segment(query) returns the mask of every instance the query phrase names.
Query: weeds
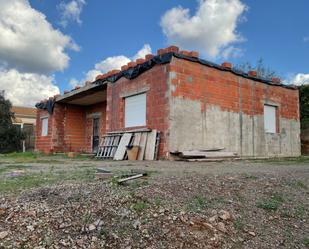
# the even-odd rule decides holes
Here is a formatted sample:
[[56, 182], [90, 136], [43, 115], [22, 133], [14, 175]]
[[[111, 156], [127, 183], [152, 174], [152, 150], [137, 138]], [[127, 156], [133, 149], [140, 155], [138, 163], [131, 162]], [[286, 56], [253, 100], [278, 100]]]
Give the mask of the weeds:
[[192, 198], [187, 206], [187, 210], [192, 212], [196, 212], [201, 210], [207, 207], [208, 205], [208, 201], [202, 196], [198, 195]]
[[253, 175], [245, 174], [245, 179], [257, 180], [258, 178], [258, 177]]
[[86, 225], [92, 223], [94, 219], [93, 218], [93, 214], [92, 216], [91, 212], [87, 211], [89, 212], [87, 212], [83, 215], [82, 220], [83, 224]]
[[303, 239], [303, 243], [305, 246], [309, 246], [309, 237], [307, 237]]
[[293, 186], [296, 188], [301, 189], [307, 190], [308, 188], [308, 186], [300, 180], [293, 182], [292, 185]]
[[136, 212], [140, 212], [148, 208], [148, 203], [143, 201], [138, 201], [132, 205], [132, 209], [136, 211]]
[[275, 193], [270, 197], [272, 198], [265, 200], [267, 199], [262, 200], [257, 202], [257, 207], [267, 210], [271, 210], [276, 211], [279, 207], [284, 201], [284, 199], [281, 194], [277, 193]]
[[33, 173], [24, 175], [18, 177], [10, 178], [6, 178], [0, 181], [0, 192], [18, 192], [22, 190], [36, 187], [40, 187], [45, 185], [49, 185], [65, 181], [89, 181], [94, 179], [94, 169], [81, 170], [71, 171], [55, 171], [52, 166], [48, 172]]
[[307, 156], [302, 156], [298, 157], [292, 157], [278, 158], [260, 159], [250, 159], [250, 161], [258, 163], [269, 163], [281, 165], [289, 164], [293, 163], [298, 164], [308, 163], [309, 161], [309, 157]]
[[238, 231], [243, 230], [244, 226], [245, 226], [242, 220], [238, 218], [236, 219], [235, 220], [233, 224], [235, 229], [240, 230]]
[[298, 205], [296, 208], [295, 212], [295, 216], [301, 218], [305, 216], [306, 210], [305, 206], [301, 204], [302, 205]]
[[158, 197], [156, 197], [154, 201], [154, 205], [157, 207], [160, 207], [162, 203], [162, 200]]

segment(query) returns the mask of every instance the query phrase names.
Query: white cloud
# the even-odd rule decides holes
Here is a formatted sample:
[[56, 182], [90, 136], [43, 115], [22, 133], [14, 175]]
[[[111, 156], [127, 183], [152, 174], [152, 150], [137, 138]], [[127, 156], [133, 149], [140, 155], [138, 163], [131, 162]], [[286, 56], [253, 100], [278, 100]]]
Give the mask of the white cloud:
[[68, 65], [70, 59], [65, 49], [79, 50], [79, 47], [73, 41], [71, 37], [62, 33], [58, 30], [54, 29], [50, 23], [46, 20], [46, 16], [42, 13], [32, 8], [27, 0], [0, 0], [0, 61], [10, 68], [15, 68], [22, 72], [32, 72], [42, 74], [65, 69]]
[[132, 60], [135, 60], [139, 58], [144, 58], [146, 54], [151, 54], [152, 52], [151, 48], [149, 44], [145, 44], [135, 55], [130, 58], [124, 55], [112, 56], [105, 59], [100, 62], [96, 63], [94, 69], [88, 71], [85, 75], [84, 79], [83, 79], [79, 81], [74, 78], [71, 79], [69, 83], [70, 86], [74, 87], [77, 85], [83, 85], [85, 81], [93, 81], [97, 75], [105, 73], [111, 70], [117, 69], [121, 69], [121, 66], [125, 65]]
[[95, 69], [100, 71], [103, 73], [107, 72], [114, 69], [120, 69], [121, 67], [121, 66], [125, 65], [132, 60], [129, 59], [129, 58], [123, 55], [119, 55], [121, 56], [115, 56], [109, 57], [96, 64], [95, 65]]
[[31, 73], [21, 73], [14, 69], [0, 69], [0, 89], [5, 91], [5, 97], [9, 99], [14, 105], [23, 106], [27, 106], [34, 107], [35, 103], [43, 99], [54, 95], [59, 93], [59, 88], [55, 84], [53, 77], [39, 74]]
[[207, 56], [214, 58], [214, 57], [232, 55], [227, 53], [227, 51], [231, 50], [231, 44], [238, 42], [244, 41], [244, 39], [237, 31], [237, 25], [242, 18], [242, 14], [247, 10], [247, 6], [239, 0], [199, 0], [198, 10], [191, 17], [189, 9], [185, 9], [180, 6], [168, 10], [162, 17], [160, 22], [163, 32], [166, 36], [169, 43], [174, 44], [186, 49], [198, 50]]
[[145, 44], [132, 58], [132, 60], [135, 60], [139, 58], [144, 58], [147, 54], [151, 54], [152, 50], [149, 44]]
[[60, 11], [61, 18], [60, 23], [63, 27], [66, 27], [70, 21], [75, 22], [79, 24], [83, 23], [82, 22], [80, 18], [80, 17], [83, 7], [86, 3], [84, 0], [71, 0], [70, 2], [66, 3], [62, 1], [58, 6], [58, 8]]
[[222, 50], [221, 54], [222, 58], [226, 59], [229, 58], [233, 57], [236, 58], [242, 57], [244, 54], [244, 53], [243, 49], [238, 48], [233, 46], [228, 46], [228, 47]]
[[291, 77], [289, 77], [289, 78], [286, 82], [290, 83], [288, 84], [298, 85], [298, 86], [302, 85], [309, 84], [309, 74], [299, 73], [297, 74], [296, 74]]

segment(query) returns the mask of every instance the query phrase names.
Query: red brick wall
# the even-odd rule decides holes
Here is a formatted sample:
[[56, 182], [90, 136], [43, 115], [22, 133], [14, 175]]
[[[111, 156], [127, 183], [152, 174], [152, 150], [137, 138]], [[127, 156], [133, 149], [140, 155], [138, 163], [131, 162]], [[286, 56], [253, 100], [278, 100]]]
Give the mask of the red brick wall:
[[[181, 97], [201, 101], [201, 111], [203, 111], [207, 105], [215, 105], [220, 106], [222, 110], [237, 112], [241, 110], [246, 114], [250, 115], [263, 114], [265, 101], [270, 101], [278, 104], [278, 114], [283, 118], [299, 120], [298, 91], [281, 87], [268, 85], [238, 76], [232, 73], [219, 70], [185, 60], [174, 58], [172, 62], [169, 66], [169, 70], [176, 73], [176, 77], [172, 79], [171, 83], [173, 87], [172, 96], [177, 97]], [[240, 94], [242, 100], [240, 103]]]
[[64, 122], [64, 137], [65, 151], [70, 151], [83, 152], [85, 149], [85, 108], [83, 107], [71, 105], [66, 105], [64, 109], [65, 112], [64, 117], [65, 115]]
[[[114, 131], [125, 130], [124, 119], [124, 99], [123, 95], [141, 91], [148, 88], [146, 95], [146, 128], [156, 129], [161, 132], [159, 150], [159, 157], [166, 155], [167, 150], [166, 139], [166, 135], [168, 128], [168, 117], [167, 74], [167, 65], [156, 65], [156, 66], [142, 74], [133, 80], [129, 80], [122, 78], [115, 83], [114, 84], [110, 83], [107, 88], [107, 125], [106, 127], [107, 131]], [[131, 127], [130, 129], [139, 128], [137, 127]]]
[[[37, 115], [37, 119], [36, 140], [35, 147], [37, 151], [42, 151], [47, 153], [52, 152], [67, 152], [71, 151], [80, 152], [92, 152], [92, 118], [89, 118], [92, 113], [101, 112], [100, 137], [105, 133], [106, 125], [106, 102], [101, 103], [86, 107], [80, 106], [55, 104], [53, 115], [49, 115], [47, 111], [38, 110]], [[48, 126], [48, 136], [41, 136], [42, 127], [41, 126], [41, 118], [46, 116], [49, 117]]]
[[[40, 151], [46, 153], [47, 153], [51, 152], [53, 148], [52, 145], [52, 139], [51, 141], [52, 135], [52, 119], [48, 112], [43, 110], [38, 109], [36, 116], [36, 130], [35, 149], [36, 151]], [[41, 136], [42, 128], [42, 120], [41, 122], [42, 117], [48, 117], [48, 135], [46, 136]]]
[[[169, 88], [170, 86], [172, 96], [196, 100], [201, 103], [201, 113], [209, 105], [217, 105], [223, 110], [234, 112], [242, 112], [249, 115], [263, 114], [263, 110], [265, 101], [275, 102], [278, 106], [278, 117], [299, 120], [298, 97], [298, 91], [276, 86], [272, 86], [238, 76], [233, 74], [181, 59], [174, 58], [170, 64], [162, 65], [157, 65], [132, 80], [121, 78], [115, 83], [109, 83], [107, 90], [107, 102], [87, 107], [67, 106], [56, 105], [54, 113], [49, 120], [49, 131], [48, 136], [42, 138], [40, 117], [48, 114], [40, 109], [37, 114], [37, 130], [36, 149], [43, 151], [91, 151], [92, 129], [91, 113], [102, 111], [101, 129], [101, 136], [107, 131], [114, 131], [125, 130], [124, 123], [124, 97], [138, 93], [146, 90], [146, 127], [160, 131], [161, 135], [159, 150], [159, 157], [165, 156], [168, 151], [167, 138], [169, 130], [168, 124], [169, 118]], [[169, 76], [174, 75], [169, 86]]]
[[53, 118], [52, 129], [52, 141], [53, 151], [58, 152], [60, 152], [64, 150], [65, 149], [64, 136], [65, 132], [64, 130], [65, 110], [65, 106], [61, 105], [56, 103], [54, 107], [52, 118]]

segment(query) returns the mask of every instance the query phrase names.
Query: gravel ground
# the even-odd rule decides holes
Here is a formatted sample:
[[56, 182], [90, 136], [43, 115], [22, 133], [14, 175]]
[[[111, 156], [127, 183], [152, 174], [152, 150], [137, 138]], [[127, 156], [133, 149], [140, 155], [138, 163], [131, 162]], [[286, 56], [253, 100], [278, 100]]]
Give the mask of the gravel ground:
[[[149, 173], [149, 177], [132, 181], [124, 185], [118, 185], [115, 179], [104, 181], [94, 179], [94, 175], [90, 174], [85, 178], [64, 177], [61, 181], [50, 181], [44, 173], [40, 176], [45, 178], [36, 186], [16, 192], [12, 191], [0, 192], [0, 248], [155, 248], [299, 248], [309, 248], [309, 160], [238, 161], [215, 163], [196, 163], [163, 161], [155, 162], [105, 162], [90, 160], [71, 160], [59, 158], [51, 160], [40, 160], [36, 162], [18, 163], [19, 168], [27, 167], [26, 174], [35, 174], [39, 172], [57, 172], [60, 177], [68, 172], [75, 172], [79, 170], [93, 170], [97, 167], [103, 167], [116, 173], [127, 172], [131, 170], [143, 170]], [[14, 166], [15, 161], [0, 159], [0, 168]], [[2, 180], [6, 178], [7, 171], [2, 176]]]

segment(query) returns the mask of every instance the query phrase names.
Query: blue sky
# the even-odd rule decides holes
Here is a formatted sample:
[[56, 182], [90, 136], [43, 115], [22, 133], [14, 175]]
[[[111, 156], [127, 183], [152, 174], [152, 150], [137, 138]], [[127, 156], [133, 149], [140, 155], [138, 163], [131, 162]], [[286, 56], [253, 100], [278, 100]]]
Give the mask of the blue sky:
[[[31, 105], [37, 100], [72, 87], [94, 77], [96, 74], [120, 65], [136, 58], [138, 51], [143, 55], [149, 52], [156, 53], [157, 49], [173, 44], [177, 45], [184, 49], [197, 50], [203, 58], [219, 63], [230, 61], [236, 64], [248, 61], [254, 63], [261, 57], [266, 65], [273, 69], [286, 80], [299, 84], [309, 82], [309, 14], [309, 2], [305, 0], [290, 1], [268, 0], [199, 0], [161, 0], [151, 1], [133, 0], [129, 1], [69, 0], [50, 1], [46, 0], [0, 0], [0, 19], [6, 17], [7, 23], [0, 23], [0, 88], [5, 89], [9, 98], [17, 105]], [[27, 14], [22, 17], [17, 17], [19, 11]]]

